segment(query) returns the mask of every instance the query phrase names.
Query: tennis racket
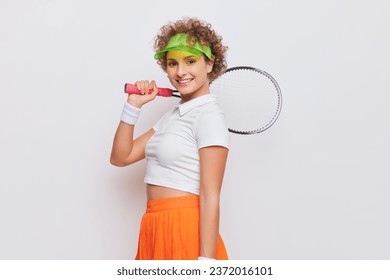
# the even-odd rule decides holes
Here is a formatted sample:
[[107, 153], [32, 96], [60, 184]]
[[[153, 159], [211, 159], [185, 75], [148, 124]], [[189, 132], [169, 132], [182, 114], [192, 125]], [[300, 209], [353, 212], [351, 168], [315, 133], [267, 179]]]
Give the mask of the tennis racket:
[[[280, 88], [275, 79], [268, 73], [257, 68], [245, 66], [228, 68], [221, 76], [210, 84], [210, 93], [218, 96], [218, 102], [225, 114], [229, 131], [233, 133], [247, 135], [259, 133], [264, 131], [271, 127], [275, 122], [280, 114], [282, 103], [282, 96]], [[171, 96], [180, 97], [177, 91], [167, 88], [159, 88], [158, 96], [170, 97]], [[131, 84], [125, 83], [125, 92], [129, 94], [141, 94], [136, 86]]]

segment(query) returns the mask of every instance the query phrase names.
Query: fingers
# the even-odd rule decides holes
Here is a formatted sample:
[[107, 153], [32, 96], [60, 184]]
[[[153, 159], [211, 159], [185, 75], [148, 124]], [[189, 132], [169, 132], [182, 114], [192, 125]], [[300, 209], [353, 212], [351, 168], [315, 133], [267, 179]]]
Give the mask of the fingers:
[[140, 96], [139, 94], [130, 94], [128, 97], [128, 103], [129, 103], [139, 108], [140, 108], [146, 103], [152, 100], [157, 96], [158, 92], [158, 88], [155, 81], [151, 80], [152, 81], [144, 80], [140, 80], [135, 82], [135, 84], [140, 92]]
[[151, 80], [153, 81], [143, 80], [139, 80], [141, 81], [136, 81], [136, 85], [142, 96], [143, 95], [154, 93], [155, 88], [157, 88], [155, 81]]
[[153, 97], [154, 98], [157, 96], [158, 92], [159, 91], [155, 81], [153, 79], [151, 82], [151, 87], [152, 91], [151, 94]]

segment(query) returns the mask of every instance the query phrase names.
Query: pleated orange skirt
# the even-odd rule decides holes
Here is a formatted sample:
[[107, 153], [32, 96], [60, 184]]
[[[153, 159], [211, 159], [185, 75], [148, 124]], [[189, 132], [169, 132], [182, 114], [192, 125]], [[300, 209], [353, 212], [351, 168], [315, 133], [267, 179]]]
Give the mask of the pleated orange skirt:
[[[196, 260], [199, 256], [200, 247], [199, 236], [199, 196], [184, 196], [182, 197], [167, 198], [147, 201], [147, 208], [141, 222], [136, 260]], [[216, 259], [227, 260], [228, 256], [221, 236], [219, 236], [217, 248]]]

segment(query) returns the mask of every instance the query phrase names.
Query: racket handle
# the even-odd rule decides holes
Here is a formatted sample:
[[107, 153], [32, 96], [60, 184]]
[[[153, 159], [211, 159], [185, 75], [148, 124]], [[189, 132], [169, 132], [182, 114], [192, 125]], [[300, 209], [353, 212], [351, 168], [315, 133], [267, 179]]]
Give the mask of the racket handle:
[[[137, 87], [137, 86], [132, 84], [126, 83], [124, 87], [124, 92], [128, 94], [140, 94], [140, 92]], [[171, 97], [173, 93], [171, 89], [167, 88], [158, 88], [158, 96], [169, 97]], [[153, 90], [149, 90], [149, 93], [153, 92], [151, 91]]]

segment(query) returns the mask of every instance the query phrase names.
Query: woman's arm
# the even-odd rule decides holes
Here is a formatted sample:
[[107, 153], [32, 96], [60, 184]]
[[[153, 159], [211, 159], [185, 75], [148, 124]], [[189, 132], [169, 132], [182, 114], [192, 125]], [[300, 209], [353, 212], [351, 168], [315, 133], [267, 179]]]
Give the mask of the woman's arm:
[[[118, 166], [126, 166], [142, 159], [145, 157], [145, 147], [147, 142], [154, 135], [154, 131], [152, 128], [133, 141], [134, 129], [134, 125], [121, 121], [119, 124], [115, 134], [110, 160], [111, 164]], [[129, 95], [128, 98], [127, 103], [134, 107], [139, 109], [146, 103], [154, 99], [159, 91], [154, 81], [149, 82], [147, 81], [137, 81], [136, 83], [138, 88], [144, 95]], [[148, 94], [149, 89], [153, 89], [152, 93]]]
[[228, 153], [228, 149], [221, 146], [212, 146], [203, 148], [199, 149], [200, 159], [200, 256], [211, 258], [215, 258], [219, 232], [219, 211], [220, 193], [227, 159]]
[[148, 131], [137, 138], [133, 142], [133, 137], [134, 125], [129, 125], [123, 122], [120, 122], [115, 135], [110, 159], [110, 163], [116, 166], [120, 166], [121, 167], [129, 165], [138, 161], [145, 158], [145, 147], [148, 140], [152, 137], [154, 133], [153, 129], [148, 130]]

